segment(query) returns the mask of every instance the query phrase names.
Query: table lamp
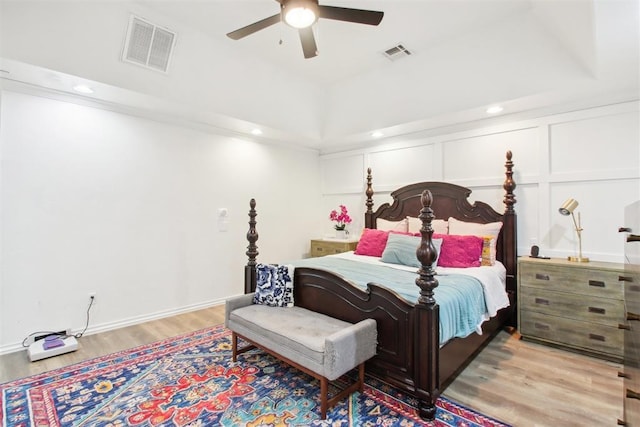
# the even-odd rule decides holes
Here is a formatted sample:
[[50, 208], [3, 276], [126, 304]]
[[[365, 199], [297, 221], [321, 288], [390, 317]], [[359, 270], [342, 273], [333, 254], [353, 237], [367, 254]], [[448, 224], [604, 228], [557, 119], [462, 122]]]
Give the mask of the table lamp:
[[578, 239], [579, 251], [578, 257], [570, 256], [568, 258], [569, 261], [578, 262], [589, 262], [589, 259], [582, 256], [581, 233], [583, 230], [581, 226], [580, 215], [578, 211], [578, 218], [577, 222], [574, 214], [574, 210], [578, 207], [579, 202], [572, 198], [568, 198], [562, 205], [559, 209], [559, 211], [561, 214], [566, 216], [571, 215], [574, 224]]

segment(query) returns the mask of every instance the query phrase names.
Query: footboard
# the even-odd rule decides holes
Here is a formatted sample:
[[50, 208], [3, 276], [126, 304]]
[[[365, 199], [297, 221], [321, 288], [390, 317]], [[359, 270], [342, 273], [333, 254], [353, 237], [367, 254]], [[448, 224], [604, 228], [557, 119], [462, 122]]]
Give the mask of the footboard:
[[308, 268], [296, 268], [294, 274], [294, 297], [296, 305], [352, 323], [356, 323], [364, 319], [371, 318], [376, 320], [378, 331], [378, 342], [377, 355], [367, 363], [367, 372], [378, 375], [399, 388], [413, 392], [415, 387], [413, 382], [414, 368], [412, 357], [414, 353], [414, 306], [387, 289], [372, 283], [368, 285], [367, 291], [363, 291], [336, 275], [327, 271]]

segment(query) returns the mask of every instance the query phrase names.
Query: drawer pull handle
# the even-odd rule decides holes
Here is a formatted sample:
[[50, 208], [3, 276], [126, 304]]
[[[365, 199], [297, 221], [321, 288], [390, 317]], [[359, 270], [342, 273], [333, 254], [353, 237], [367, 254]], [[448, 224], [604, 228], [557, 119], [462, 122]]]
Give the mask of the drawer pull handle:
[[636, 285], [630, 285], [628, 288], [628, 290], [636, 292], [640, 292], [640, 286]]
[[550, 280], [549, 275], [538, 273], [536, 273], [535, 278], [538, 280], [544, 280], [548, 281]]
[[550, 330], [550, 329], [549, 325], [543, 324], [541, 324], [536, 322], [535, 324], [534, 322], [534, 327], [538, 329], [545, 330]]
[[627, 312], [626, 319], [630, 321], [639, 321], [640, 319], [640, 314], [629, 312]]
[[589, 335], [589, 339], [597, 341], [605, 342], [606, 340], [604, 336], [591, 333]]
[[317, 251], [322, 252], [323, 250], [323, 248], [321, 247], [316, 247], [316, 249]]
[[627, 227], [619, 227], [618, 232], [625, 232], [629, 233], [633, 230], [631, 228]]
[[626, 391], [626, 396], [627, 398], [640, 399], [640, 393], [638, 393], [632, 390], [628, 389]]
[[598, 314], [606, 314], [606, 309], [595, 307], [590, 307], [592, 306], [588, 307], [588, 312]]
[[629, 325], [623, 324], [619, 324], [618, 327], [618, 329], [631, 330], [631, 327]]
[[549, 301], [545, 299], [541, 298], [536, 298], [535, 301], [536, 305], [537, 304], [549, 305]]
[[618, 281], [623, 282], [633, 282], [633, 278], [630, 276], [619, 276], [618, 279]]
[[588, 285], [594, 287], [605, 287], [605, 282], [601, 281], [591, 280], [589, 280]]
[[627, 424], [624, 420], [618, 419], [617, 420], [617, 425], [622, 426], [626, 426]]
[[627, 242], [640, 242], [640, 235], [637, 235], [631, 234], [626, 238]]
[[618, 371], [617, 376], [621, 378], [624, 378], [629, 379], [630, 377], [630, 375], [624, 372]]

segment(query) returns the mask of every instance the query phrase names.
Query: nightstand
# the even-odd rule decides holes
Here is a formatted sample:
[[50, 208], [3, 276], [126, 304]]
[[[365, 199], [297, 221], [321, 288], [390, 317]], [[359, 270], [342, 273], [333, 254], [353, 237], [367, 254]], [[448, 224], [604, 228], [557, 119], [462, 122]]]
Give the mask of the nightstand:
[[311, 257], [317, 257], [345, 252], [355, 250], [358, 242], [355, 240], [322, 239], [321, 239], [311, 240]]
[[624, 308], [624, 285], [618, 278], [624, 274], [624, 264], [601, 262], [577, 263], [562, 259], [554, 259], [548, 260], [522, 257], [518, 262], [518, 327], [523, 338], [538, 341], [567, 349], [618, 362], [622, 360], [624, 348], [624, 330], [619, 327], [625, 323]]

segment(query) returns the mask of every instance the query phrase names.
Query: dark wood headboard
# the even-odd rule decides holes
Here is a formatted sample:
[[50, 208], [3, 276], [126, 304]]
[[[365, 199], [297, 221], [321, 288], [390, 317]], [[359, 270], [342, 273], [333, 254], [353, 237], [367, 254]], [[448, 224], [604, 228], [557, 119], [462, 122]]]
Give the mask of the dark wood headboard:
[[513, 170], [512, 154], [509, 150], [506, 155], [507, 160], [505, 164], [506, 171], [503, 186], [505, 193], [504, 199], [505, 209], [503, 213], [499, 213], [486, 203], [477, 201], [473, 204], [469, 203], [468, 199], [473, 190], [447, 182], [424, 182], [411, 184], [398, 189], [390, 193], [394, 202], [382, 204], [374, 211], [372, 179], [371, 168], [367, 172], [367, 179], [365, 223], [365, 228], [376, 228], [377, 219], [383, 219], [391, 221], [399, 221], [408, 216], [417, 218], [422, 208], [421, 197], [423, 190], [429, 190], [433, 199], [431, 206], [436, 219], [448, 220], [449, 216], [465, 222], [486, 223], [502, 221], [503, 225], [496, 244], [496, 257], [505, 267], [507, 271], [507, 290], [515, 292], [516, 288], [517, 256], [517, 219], [514, 207], [516, 201], [514, 193], [517, 184], [513, 181]]

